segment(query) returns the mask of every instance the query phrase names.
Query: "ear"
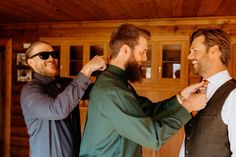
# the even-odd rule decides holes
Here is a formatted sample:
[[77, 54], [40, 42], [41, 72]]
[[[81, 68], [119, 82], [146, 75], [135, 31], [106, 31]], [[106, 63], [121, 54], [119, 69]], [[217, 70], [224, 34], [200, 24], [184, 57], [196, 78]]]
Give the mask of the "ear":
[[214, 47], [213, 45], [210, 49], [210, 52], [212, 55], [216, 54], [220, 54], [219, 48], [216, 44]]
[[34, 63], [32, 59], [28, 59], [27, 62], [27, 63], [32, 69], [34, 67]]
[[127, 45], [125, 44], [121, 46], [120, 51], [123, 55], [129, 55], [130, 51], [131, 53], [131, 48]]

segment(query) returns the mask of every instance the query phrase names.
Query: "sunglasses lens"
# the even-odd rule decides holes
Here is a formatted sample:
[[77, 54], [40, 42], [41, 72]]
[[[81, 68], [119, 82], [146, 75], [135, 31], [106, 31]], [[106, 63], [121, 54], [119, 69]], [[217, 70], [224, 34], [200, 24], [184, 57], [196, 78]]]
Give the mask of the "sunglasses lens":
[[58, 59], [59, 57], [59, 52], [57, 51], [53, 51], [52, 53], [51, 51], [51, 55], [54, 59]]
[[45, 52], [40, 53], [38, 54], [41, 59], [43, 60], [47, 60], [49, 58], [50, 54], [51, 53]]

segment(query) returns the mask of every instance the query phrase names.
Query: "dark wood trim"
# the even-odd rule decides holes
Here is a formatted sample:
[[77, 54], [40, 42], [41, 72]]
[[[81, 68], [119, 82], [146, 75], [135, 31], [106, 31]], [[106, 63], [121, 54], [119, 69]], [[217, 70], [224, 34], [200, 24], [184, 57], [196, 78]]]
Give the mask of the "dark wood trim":
[[5, 110], [4, 135], [4, 157], [10, 157], [10, 136], [11, 114], [11, 94], [12, 76], [12, 39], [0, 39], [0, 44], [1, 46], [5, 46], [5, 80], [4, 78], [5, 83], [5, 87], [4, 104]]
[[169, 18], [153, 19], [149, 19], [127, 20], [112, 20], [90, 21], [84, 21], [76, 22], [78, 21], [66, 22], [56, 22], [34, 23], [28, 23], [6, 24], [0, 24], [0, 29], [4, 29], [9, 30], [14, 29], [18, 30], [25, 29], [29, 30], [46, 29], [64, 29], [73, 28], [77, 29], [86, 28], [113, 28], [118, 26], [124, 23], [130, 23], [134, 24], [138, 26], [147, 26], [151, 27], [164, 26], [180, 26], [185, 25], [183, 26], [214, 25], [219, 25], [223, 26], [225, 25], [236, 24], [236, 16], [219, 16], [215, 17], [206, 17], [202, 18], [202, 17], [180, 18]]

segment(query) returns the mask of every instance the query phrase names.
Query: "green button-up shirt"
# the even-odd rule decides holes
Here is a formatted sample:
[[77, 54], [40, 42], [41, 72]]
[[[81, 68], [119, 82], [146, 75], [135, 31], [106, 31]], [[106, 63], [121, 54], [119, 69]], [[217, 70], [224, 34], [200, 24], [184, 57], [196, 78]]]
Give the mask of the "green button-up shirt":
[[155, 149], [159, 149], [171, 136], [178, 132], [181, 127], [189, 121], [191, 117], [187, 110], [180, 105], [175, 96], [167, 100], [157, 103], [153, 103], [147, 98], [139, 96], [128, 82], [128, 78], [125, 74], [125, 71], [115, 66], [111, 65], [100, 75], [90, 93], [89, 100], [88, 115], [82, 139], [80, 157], [142, 157], [141, 145]]

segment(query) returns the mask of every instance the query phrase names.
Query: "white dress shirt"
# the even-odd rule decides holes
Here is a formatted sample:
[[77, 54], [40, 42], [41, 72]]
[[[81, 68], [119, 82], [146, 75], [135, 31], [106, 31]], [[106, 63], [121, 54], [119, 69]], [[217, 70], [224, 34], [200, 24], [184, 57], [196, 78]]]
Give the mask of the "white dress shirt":
[[[223, 121], [228, 127], [228, 132], [230, 145], [230, 149], [232, 153], [232, 156], [230, 157], [236, 157], [236, 89], [234, 89], [227, 98], [224, 104], [221, 112], [221, 116]], [[214, 75], [207, 79], [209, 81], [207, 89], [207, 96], [208, 100], [209, 100], [218, 88], [226, 82], [231, 79], [232, 79], [229, 74], [227, 70], [224, 70]], [[183, 141], [180, 152], [179, 157], [185, 157], [185, 144], [184, 139]], [[211, 151], [215, 151], [213, 150], [208, 150]]]

